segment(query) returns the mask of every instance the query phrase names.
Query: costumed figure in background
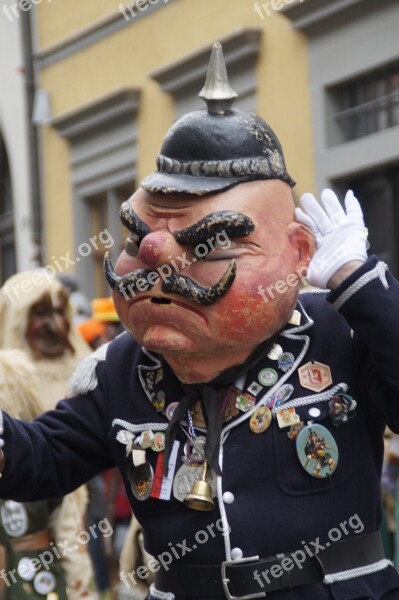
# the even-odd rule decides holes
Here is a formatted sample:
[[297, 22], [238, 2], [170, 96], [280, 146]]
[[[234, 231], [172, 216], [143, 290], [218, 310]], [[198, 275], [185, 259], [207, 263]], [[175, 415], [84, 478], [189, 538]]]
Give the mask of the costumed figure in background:
[[[215, 44], [202, 97], [208, 109], [183, 115], [167, 133], [154, 172], [121, 208], [121, 221], [132, 232], [114, 268], [106, 256], [105, 274], [114, 292], [115, 307], [127, 332], [85, 360], [72, 379], [73, 397], [31, 424], [19, 423], [3, 412], [0, 496], [23, 500], [63, 494], [116, 464], [122, 474], [133, 510], [143, 529], [145, 549], [155, 558], [136, 572], [121, 573], [121, 581], [129, 588], [155, 574], [149, 600], [170, 600], [266, 597], [271, 600], [398, 600], [399, 576], [383, 553], [379, 531], [381, 520], [380, 477], [385, 423], [399, 432], [398, 328], [399, 284], [376, 257], [367, 258], [367, 232], [358, 200], [348, 191], [343, 207], [331, 189], [322, 191], [322, 205], [306, 193], [296, 211], [280, 142], [262, 118], [231, 108], [236, 93], [229, 87], [220, 44]], [[316, 476], [304, 450], [311, 430], [327, 444], [336, 464]], [[351, 397], [352, 418], [332, 420], [328, 402], [341, 393]], [[299, 283], [307, 271], [310, 284], [327, 291], [298, 297]]]
[[[0, 290], [0, 349], [21, 349], [31, 362], [40, 382], [40, 404], [43, 411], [54, 408], [60, 397], [65, 397], [70, 377], [76, 367], [90, 352], [90, 348], [72, 325], [72, 308], [69, 303], [67, 291], [58, 280], [41, 269], [22, 272], [9, 278]], [[67, 571], [67, 581], [72, 599], [85, 597], [89, 600], [97, 597], [93, 587], [93, 570], [87, 547], [81, 546], [79, 552], [67, 554], [64, 561], [70, 563]], [[57, 539], [68, 540], [74, 545], [78, 534], [85, 529], [85, 520], [87, 504], [87, 489], [83, 487], [73, 492], [64, 502], [62, 510], [66, 510], [65, 519], [61, 514], [55, 525]]]
[[[67, 597], [66, 578], [75, 585], [79, 582], [73, 579], [78, 575], [73, 569], [72, 578], [67, 575], [69, 560], [64, 560], [62, 548], [58, 543], [64, 544], [66, 540], [57, 538], [57, 531], [64, 528], [64, 521], [70, 522], [75, 520], [76, 507], [69, 495], [66, 499], [58, 501], [43, 500], [29, 503], [19, 503], [12, 500], [0, 501], [0, 599], [5, 600], [75, 600], [93, 596], [71, 592]], [[21, 350], [0, 350], [0, 394], [2, 406], [15, 418], [31, 421], [44, 412], [39, 393], [40, 387], [33, 365]], [[82, 564], [80, 577], [87, 578]]]
[[32, 361], [42, 383], [41, 394], [41, 402], [47, 410], [53, 408], [58, 400], [65, 395], [69, 379], [77, 365], [89, 354], [90, 348], [72, 325], [73, 312], [68, 300], [68, 292], [58, 280], [43, 270], [33, 270], [22, 272], [9, 278], [0, 290], [0, 349], [22, 349]]

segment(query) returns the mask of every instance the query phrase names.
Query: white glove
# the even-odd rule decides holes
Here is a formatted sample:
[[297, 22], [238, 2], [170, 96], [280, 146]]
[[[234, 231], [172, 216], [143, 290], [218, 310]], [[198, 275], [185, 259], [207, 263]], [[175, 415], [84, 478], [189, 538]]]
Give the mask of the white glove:
[[345, 264], [351, 261], [366, 262], [368, 245], [367, 238], [367, 230], [364, 223], [362, 210], [358, 201], [351, 190], [346, 193], [345, 200], [346, 213], [335, 194], [331, 189], [324, 189], [321, 194], [321, 198], [325, 211], [321, 207], [312, 194], [308, 193], [303, 194], [300, 201], [306, 213], [300, 208], [295, 209], [296, 220], [311, 228], [316, 241], [316, 251], [308, 267], [307, 278], [311, 285], [325, 289], [331, 277]]

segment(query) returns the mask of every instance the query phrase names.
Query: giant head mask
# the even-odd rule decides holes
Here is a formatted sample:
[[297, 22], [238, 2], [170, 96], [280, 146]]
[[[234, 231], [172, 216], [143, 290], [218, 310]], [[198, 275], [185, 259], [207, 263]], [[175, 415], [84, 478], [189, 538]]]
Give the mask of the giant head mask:
[[29, 359], [34, 363], [42, 385], [41, 393], [43, 404], [49, 409], [54, 407], [56, 402], [65, 395], [69, 378], [79, 362], [89, 353], [89, 348], [71, 325], [72, 315], [72, 308], [68, 300], [67, 294], [61, 283], [43, 269], [24, 271], [9, 278], [0, 290], [0, 349], [19, 349], [24, 351]]
[[[207, 109], [190, 113], [177, 121], [168, 132], [157, 160], [157, 170], [143, 181], [141, 187], [121, 208], [121, 220], [131, 233], [114, 269], [108, 256], [105, 261], [105, 274], [114, 292], [115, 305], [123, 323], [138, 341], [150, 350], [161, 353], [183, 382], [208, 382], [224, 369], [242, 362], [259, 343], [271, 337], [286, 324], [295, 306], [300, 278], [305, 272], [313, 250], [313, 240], [306, 228], [294, 221], [294, 206], [291, 188], [294, 184], [286, 169], [281, 145], [270, 127], [258, 116], [231, 109], [235, 93], [229, 86], [220, 44], [215, 44], [211, 57], [206, 83], [200, 94], [207, 103]], [[269, 296], [261, 295], [261, 289], [269, 289]]]

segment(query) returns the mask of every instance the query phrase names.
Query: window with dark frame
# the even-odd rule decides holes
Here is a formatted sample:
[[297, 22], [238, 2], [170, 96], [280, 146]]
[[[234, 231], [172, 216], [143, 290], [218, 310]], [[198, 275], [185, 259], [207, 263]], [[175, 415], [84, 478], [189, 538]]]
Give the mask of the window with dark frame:
[[399, 125], [399, 60], [379, 68], [339, 85], [329, 88], [328, 92], [333, 102], [334, 110], [334, 120], [339, 129], [340, 138], [341, 142], [354, 140], [394, 126]]
[[[88, 205], [90, 213], [90, 228], [89, 237], [107, 229], [112, 235], [117, 247], [117, 255], [121, 252], [124, 246], [124, 241], [129, 232], [120, 224], [120, 232], [115, 230], [110, 221], [110, 217], [111, 213], [118, 213], [120, 205], [129, 198], [134, 190], [134, 182], [84, 198]], [[94, 284], [96, 297], [109, 296], [110, 290], [104, 276], [103, 264], [105, 255], [107, 248], [99, 244], [91, 254], [93, 266]]]
[[382, 167], [355, 177], [347, 178], [334, 182], [334, 187], [343, 194], [345, 190], [352, 189], [361, 203], [367, 228], [368, 226], [370, 247], [368, 253], [376, 255], [387, 263], [394, 276], [399, 277], [399, 242], [397, 234], [399, 227], [399, 164]]
[[14, 219], [14, 209], [12, 195], [11, 179], [8, 159], [5, 146], [0, 133], [0, 283], [2, 283], [16, 272], [16, 255], [15, 242]]

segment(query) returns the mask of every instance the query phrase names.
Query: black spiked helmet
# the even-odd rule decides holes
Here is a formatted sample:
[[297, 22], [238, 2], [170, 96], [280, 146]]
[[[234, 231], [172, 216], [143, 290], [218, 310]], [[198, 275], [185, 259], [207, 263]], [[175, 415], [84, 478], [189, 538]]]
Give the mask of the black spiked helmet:
[[237, 94], [229, 85], [221, 44], [215, 42], [211, 54], [205, 86], [198, 95], [206, 101], [207, 109], [189, 113], [178, 120], [167, 133], [157, 160], [157, 170], [143, 181], [141, 185], [146, 191], [153, 193], [200, 196], [211, 193], [224, 191], [238, 184], [253, 180], [280, 179], [293, 187], [295, 183], [286, 170], [282, 147], [277, 137], [268, 124], [255, 114], [230, 109]]

